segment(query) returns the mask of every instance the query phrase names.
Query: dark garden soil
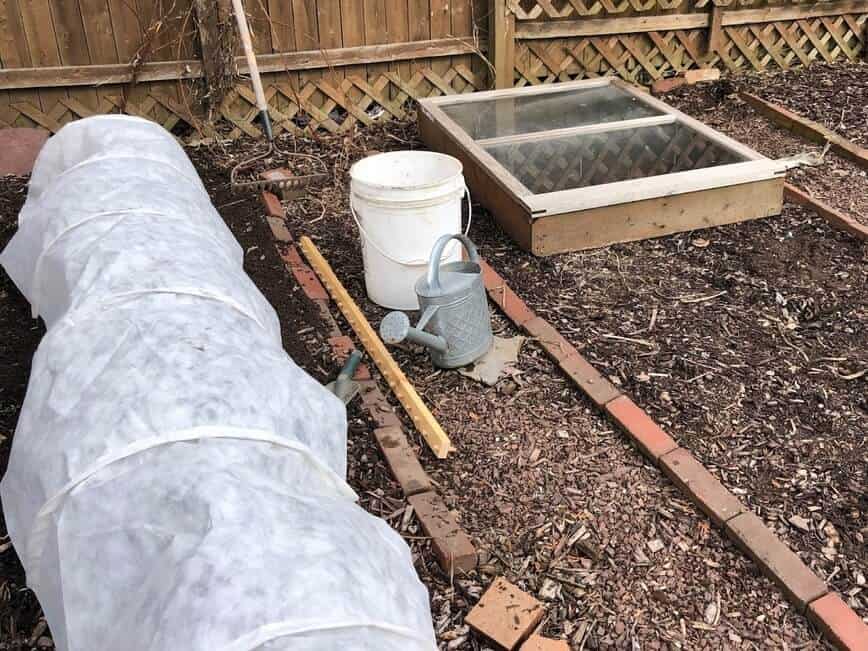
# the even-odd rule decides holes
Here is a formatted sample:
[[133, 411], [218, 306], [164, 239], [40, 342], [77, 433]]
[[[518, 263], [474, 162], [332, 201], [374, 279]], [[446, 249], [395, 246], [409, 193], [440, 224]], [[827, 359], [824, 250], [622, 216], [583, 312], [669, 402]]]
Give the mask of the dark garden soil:
[[[29, 303], [23, 298], [2, 268], [0, 268], [0, 478], [5, 474], [11, 447], [12, 437], [26, 390], [32, 357], [44, 332], [42, 322], [31, 319]], [[39, 604], [34, 594], [25, 587], [24, 571], [8, 537], [0, 508], [0, 651], [37, 648], [38, 643], [46, 644], [50, 642]], [[0, 176], [0, 250], [5, 247], [17, 229], [17, 216], [26, 196], [26, 178]]]
[[[866, 535], [868, 443], [868, 247], [832, 229], [810, 211], [787, 204], [781, 217], [543, 259], [520, 252], [478, 205], [470, 234], [485, 256], [511, 286], [653, 416], [773, 528], [864, 617], [868, 616]], [[584, 399], [532, 342], [525, 342], [516, 375], [486, 388], [454, 372], [435, 371], [421, 349], [394, 349], [395, 356], [452, 439], [457, 451], [444, 461], [436, 461], [410, 426], [423, 463], [481, 552], [480, 569], [467, 577], [444, 576], [372, 440], [371, 427], [354, 403], [349, 408], [349, 479], [366, 509], [388, 520], [411, 545], [419, 574], [430, 590], [435, 624], [442, 649], [481, 649], [487, 646], [471, 634], [462, 619], [494, 576], [504, 575], [548, 604], [544, 633], [569, 639], [573, 649], [825, 648], [816, 631], [789, 606], [783, 595]], [[296, 361], [321, 381], [335, 377], [322, 323], [275, 253], [258, 199], [228, 193], [228, 170], [255, 146], [245, 143], [189, 150], [215, 203], [246, 251], [245, 268], [281, 316], [285, 346]], [[291, 232], [311, 235], [375, 327], [386, 312], [365, 299], [359, 241], [347, 207], [349, 165], [372, 151], [420, 147], [414, 123], [393, 123], [347, 134], [295, 141], [300, 150], [322, 156], [333, 176], [330, 183], [287, 205]], [[26, 302], [0, 272], [0, 402], [1, 470], [24, 394], [30, 360], [41, 333]], [[683, 88], [670, 99], [680, 108], [772, 156], [811, 149], [752, 116], [732, 96], [733, 86]], [[40, 612], [7, 539], [0, 537], [0, 649], [30, 649], [37, 643]], [[824, 166], [792, 173], [792, 181], [852, 214], [866, 212], [865, 177], [828, 155]], [[0, 188], [0, 246], [12, 235], [25, 183], [12, 179]], [[501, 315], [494, 314], [495, 331], [503, 337], [517, 334]]]

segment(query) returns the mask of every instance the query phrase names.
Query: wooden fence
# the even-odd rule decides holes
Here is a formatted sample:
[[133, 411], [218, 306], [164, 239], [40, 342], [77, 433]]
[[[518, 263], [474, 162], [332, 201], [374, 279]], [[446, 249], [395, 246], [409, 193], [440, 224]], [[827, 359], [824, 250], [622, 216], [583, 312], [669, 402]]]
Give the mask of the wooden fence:
[[[868, 0], [831, 0], [824, 2], [749, 0], [246, 0], [276, 130], [324, 130], [339, 132], [386, 117], [404, 117], [413, 99], [447, 93], [462, 93], [492, 87], [546, 83], [613, 74], [640, 84], [696, 67], [717, 66], [728, 70], [784, 68], [814, 62], [857, 58], [864, 49]], [[212, 30], [232, 30], [226, 0], [0, 0], [0, 126], [41, 126], [53, 132], [72, 119], [93, 114], [122, 111], [154, 119], [180, 135], [194, 139], [259, 134], [242, 59], [235, 59], [240, 77], [231, 77], [227, 94], [208, 111], [214, 92], [215, 45]]]

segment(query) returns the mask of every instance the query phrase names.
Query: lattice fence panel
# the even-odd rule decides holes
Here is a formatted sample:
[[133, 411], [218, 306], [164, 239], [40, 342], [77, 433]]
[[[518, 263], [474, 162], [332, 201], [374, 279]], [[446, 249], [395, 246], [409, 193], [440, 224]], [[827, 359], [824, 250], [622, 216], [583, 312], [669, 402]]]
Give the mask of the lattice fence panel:
[[[410, 108], [410, 100], [446, 94], [466, 93], [487, 88], [487, 78], [462, 63], [456, 63], [444, 72], [437, 72], [430, 68], [421, 68], [405, 77], [397, 71], [387, 71], [372, 77], [356, 75], [343, 77], [327, 76], [306, 81], [296, 90], [285, 76], [273, 75], [266, 79], [266, 92], [276, 133], [325, 131], [336, 133], [349, 130], [358, 124], [371, 124], [379, 120], [406, 117]], [[188, 105], [194, 103], [177, 100], [178, 93], [151, 86], [144, 92], [135, 92], [135, 99], [123, 100], [119, 87], [101, 91], [98, 109], [91, 108], [79, 101], [64, 97], [46, 110], [37, 101], [23, 100], [0, 106], [0, 126], [40, 126], [54, 133], [68, 121], [96, 114], [124, 112], [148, 118], [193, 140], [218, 137], [233, 139], [243, 134], [261, 136], [256, 120], [255, 97], [246, 84], [240, 84], [228, 93], [220, 109], [221, 122], [214, 125], [205, 124], [199, 113]]]
[[608, 15], [640, 14], [645, 13], [658, 13], [662, 10], [674, 10], [705, 9], [711, 6], [725, 7], [729, 9], [769, 7], [782, 7], [803, 4], [812, 4], [814, 0], [695, 0], [691, 3], [686, 0], [507, 0], [507, 5], [519, 21], [589, 17], [604, 17]]
[[643, 84], [693, 68], [714, 66], [731, 71], [751, 69], [761, 71], [807, 65], [815, 61], [831, 62], [858, 58], [865, 49], [865, 31], [868, 14], [839, 16], [724, 27], [720, 46], [714, 52], [706, 53], [707, 31], [702, 29], [665, 31], [609, 36], [519, 41], [516, 47], [515, 70], [515, 86], [532, 85], [608, 75]]

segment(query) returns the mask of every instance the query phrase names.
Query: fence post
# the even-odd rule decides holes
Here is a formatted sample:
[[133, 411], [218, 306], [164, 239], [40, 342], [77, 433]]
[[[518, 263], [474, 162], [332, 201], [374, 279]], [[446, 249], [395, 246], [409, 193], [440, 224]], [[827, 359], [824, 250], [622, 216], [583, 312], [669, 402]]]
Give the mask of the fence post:
[[205, 97], [210, 121], [214, 112], [220, 107], [225, 96], [234, 84], [235, 38], [235, 29], [231, 6], [227, 0], [194, 0], [194, 5], [207, 91]]
[[514, 84], [515, 44], [515, 18], [508, 6], [507, 0], [489, 0], [489, 58], [494, 70], [494, 89], [511, 88]]

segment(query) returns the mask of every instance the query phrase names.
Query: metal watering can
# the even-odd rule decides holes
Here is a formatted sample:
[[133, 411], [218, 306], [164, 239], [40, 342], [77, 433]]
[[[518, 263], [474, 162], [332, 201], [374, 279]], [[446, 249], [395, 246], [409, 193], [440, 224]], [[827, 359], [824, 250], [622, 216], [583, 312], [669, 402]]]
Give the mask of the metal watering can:
[[[470, 239], [462, 234], [445, 234], [438, 239], [431, 252], [427, 274], [416, 282], [415, 289], [422, 313], [416, 327], [412, 327], [406, 314], [399, 311], [389, 313], [381, 322], [380, 334], [385, 343], [396, 344], [408, 339], [428, 348], [434, 365], [443, 368], [455, 368], [470, 364], [488, 351], [493, 341], [489, 311], [477, 249]], [[466, 249], [470, 260], [439, 265], [444, 249], [451, 239], [458, 239]]]

